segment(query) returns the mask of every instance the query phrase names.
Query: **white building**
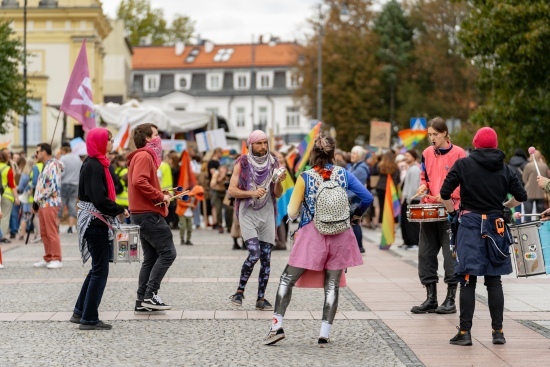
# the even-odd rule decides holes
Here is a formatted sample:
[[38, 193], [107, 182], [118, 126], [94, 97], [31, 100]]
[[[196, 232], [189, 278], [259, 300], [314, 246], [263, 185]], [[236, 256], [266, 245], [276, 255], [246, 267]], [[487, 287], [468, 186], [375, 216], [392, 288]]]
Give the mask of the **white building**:
[[239, 44], [215, 45], [207, 42], [203, 45], [148, 46], [134, 48], [131, 92], [132, 96], [142, 99], [143, 104], [170, 110], [183, 110], [191, 112], [210, 112], [217, 115], [220, 126], [228, 125], [226, 129], [239, 140], [245, 140], [253, 129], [261, 129], [283, 139], [288, 143], [298, 143], [308, 133], [311, 127], [308, 118], [302, 113], [297, 100], [292, 96], [300, 80], [294, 68], [299, 57], [299, 46], [293, 43], [265, 44]]

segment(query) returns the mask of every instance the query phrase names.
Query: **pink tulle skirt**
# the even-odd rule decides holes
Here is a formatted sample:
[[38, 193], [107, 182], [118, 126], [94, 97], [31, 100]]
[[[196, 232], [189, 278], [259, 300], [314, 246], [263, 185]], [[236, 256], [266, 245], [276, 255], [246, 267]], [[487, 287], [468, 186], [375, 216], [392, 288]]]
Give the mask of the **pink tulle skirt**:
[[310, 222], [295, 233], [295, 241], [290, 255], [288, 264], [295, 267], [319, 271], [326, 269], [331, 270], [339, 270], [351, 267], [362, 265], [363, 261], [355, 236], [351, 228], [342, 233], [335, 235], [323, 235], [319, 233], [315, 227], [313, 222]]

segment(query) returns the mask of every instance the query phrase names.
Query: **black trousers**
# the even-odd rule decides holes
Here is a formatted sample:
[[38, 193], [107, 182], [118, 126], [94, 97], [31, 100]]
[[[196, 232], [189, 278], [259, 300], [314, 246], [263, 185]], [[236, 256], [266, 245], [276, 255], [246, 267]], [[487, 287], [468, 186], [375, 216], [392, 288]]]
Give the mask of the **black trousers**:
[[[501, 276], [484, 276], [484, 283], [487, 288], [488, 294], [488, 302], [491, 318], [491, 323], [492, 329], [497, 330], [502, 329], [503, 321], [504, 299]], [[477, 276], [470, 276], [468, 285], [461, 284], [460, 293], [460, 329], [470, 331], [472, 326], [472, 321], [475, 308], [475, 292], [477, 281]]]
[[458, 280], [454, 276], [454, 271], [455, 259], [453, 259], [450, 247], [450, 240], [448, 231], [450, 228], [448, 221], [437, 221], [435, 222], [424, 222], [420, 223], [419, 251], [418, 256], [418, 271], [421, 284], [425, 285], [433, 283], [437, 283], [439, 278], [437, 273], [438, 269], [438, 260], [437, 256], [440, 250], [442, 251], [444, 260], [444, 272], [445, 270], [444, 282], [448, 284], [457, 284]]

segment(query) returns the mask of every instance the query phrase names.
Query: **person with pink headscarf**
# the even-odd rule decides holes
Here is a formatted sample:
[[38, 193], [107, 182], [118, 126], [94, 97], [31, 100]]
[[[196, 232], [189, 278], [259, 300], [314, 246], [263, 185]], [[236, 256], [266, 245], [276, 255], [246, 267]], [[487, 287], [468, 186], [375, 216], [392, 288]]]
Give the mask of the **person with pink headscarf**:
[[88, 133], [86, 139], [86, 145], [88, 157], [84, 160], [80, 173], [78, 188], [78, 202], [77, 226], [79, 246], [83, 263], [92, 257], [92, 267], [85, 279], [71, 317], [69, 321], [79, 324], [79, 330], [110, 330], [113, 326], [98, 319], [98, 309], [107, 281], [109, 270], [109, 251], [111, 242], [114, 238], [113, 226], [118, 224], [117, 216], [123, 213], [128, 218], [130, 213], [122, 206], [115, 203], [116, 195], [113, 180], [109, 170], [110, 161], [106, 156], [107, 152], [111, 152], [113, 143], [111, 134], [106, 128], [93, 128]]
[[280, 197], [283, 189], [281, 183], [286, 177], [286, 171], [274, 176], [279, 167], [277, 160], [270, 154], [267, 135], [262, 130], [254, 130], [248, 138], [248, 154], [240, 156], [235, 164], [228, 190], [229, 196], [235, 198], [235, 211], [240, 224], [244, 245], [248, 248], [249, 254], [242, 267], [241, 274], [237, 291], [230, 298], [232, 303], [241, 307], [246, 285], [256, 263], [260, 260], [261, 266], [259, 274], [258, 295], [256, 303], [256, 310], [272, 310], [273, 306], [265, 298], [265, 292], [269, 278], [271, 250], [275, 242], [276, 232], [276, 198]]

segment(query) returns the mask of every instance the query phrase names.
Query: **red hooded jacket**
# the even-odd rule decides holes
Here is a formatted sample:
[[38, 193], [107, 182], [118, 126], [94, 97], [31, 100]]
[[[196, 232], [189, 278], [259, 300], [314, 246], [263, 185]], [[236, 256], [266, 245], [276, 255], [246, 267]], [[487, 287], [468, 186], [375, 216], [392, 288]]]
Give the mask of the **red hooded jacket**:
[[168, 209], [166, 205], [156, 206], [155, 204], [163, 201], [164, 195], [161, 189], [157, 174], [157, 168], [150, 152], [142, 148], [135, 151], [128, 155], [127, 159], [128, 169], [128, 191], [129, 209], [132, 214], [149, 213], [154, 212], [166, 217], [168, 214]]

